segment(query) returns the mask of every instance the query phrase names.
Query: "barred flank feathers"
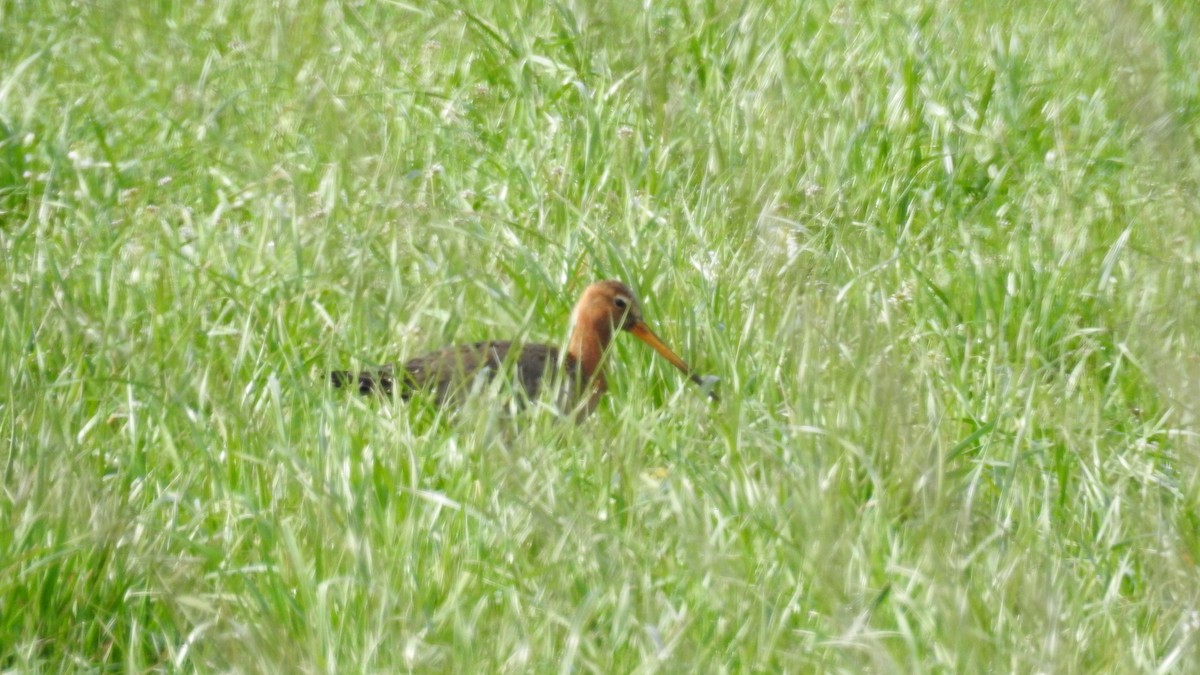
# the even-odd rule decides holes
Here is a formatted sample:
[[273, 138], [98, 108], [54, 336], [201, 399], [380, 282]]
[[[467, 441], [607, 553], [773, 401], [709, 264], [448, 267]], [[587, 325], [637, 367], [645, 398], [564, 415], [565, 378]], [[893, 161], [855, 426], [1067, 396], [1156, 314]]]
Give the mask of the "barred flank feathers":
[[331, 371], [330, 376], [330, 381], [335, 388], [351, 387], [356, 383], [360, 394], [382, 393], [391, 396], [393, 392], [393, 379], [390, 373], [386, 371], [375, 373], [368, 371], [361, 371], [357, 373], [350, 371]]

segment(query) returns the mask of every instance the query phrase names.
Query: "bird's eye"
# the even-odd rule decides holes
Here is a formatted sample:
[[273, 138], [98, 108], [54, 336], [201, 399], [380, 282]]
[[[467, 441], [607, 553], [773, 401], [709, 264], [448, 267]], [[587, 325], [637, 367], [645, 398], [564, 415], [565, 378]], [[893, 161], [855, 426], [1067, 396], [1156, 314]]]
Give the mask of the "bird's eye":
[[626, 299], [623, 297], [617, 296], [619, 297], [614, 298], [614, 303], [617, 308], [622, 309], [626, 309], [628, 304]]

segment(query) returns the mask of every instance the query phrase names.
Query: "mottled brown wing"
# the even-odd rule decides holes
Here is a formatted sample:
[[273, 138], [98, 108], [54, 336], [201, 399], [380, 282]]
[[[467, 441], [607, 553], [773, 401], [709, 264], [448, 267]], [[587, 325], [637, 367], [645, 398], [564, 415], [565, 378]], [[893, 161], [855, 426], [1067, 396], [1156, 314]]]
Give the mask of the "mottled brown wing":
[[453, 346], [412, 358], [403, 364], [405, 390], [420, 390], [430, 392], [439, 403], [447, 401], [452, 394], [467, 386], [482, 372], [489, 381], [507, 356], [510, 344], [501, 342], [481, 342], [468, 345]]
[[[489, 382], [509, 359], [514, 345], [507, 341], [487, 341], [449, 347], [413, 358], [403, 364], [402, 373], [396, 378], [392, 367], [357, 373], [338, 371], [331, 373], [331, 379], [336, 388], [357, 383], [360, 393], [380, 392], [391, 395], [397, 387], [402, 398], [408, 399], [414, 390], [429, 391], [438, 403], [444, 403], [463, 390], [469, 390], [480, 376]], [[552, 346], [541, 344], [522, 345], [513, 365], [516, 369], [516, 378], [529, 398], [535, 398], [540, 394], [545, 377], [557, 367], [558, 350]]]

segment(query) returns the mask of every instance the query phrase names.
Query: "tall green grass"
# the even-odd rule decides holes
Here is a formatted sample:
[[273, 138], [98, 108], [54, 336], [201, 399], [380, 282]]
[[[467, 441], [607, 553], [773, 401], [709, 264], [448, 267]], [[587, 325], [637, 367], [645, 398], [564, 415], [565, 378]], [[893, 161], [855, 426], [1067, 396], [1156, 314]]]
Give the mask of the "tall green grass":
[[[20, 0], [0, 4], [0, 428], [4, 442], [0, 540], [0, 667], [7, 671], [470, 672], [1191, 672], [1199, 665], [1200, 401], [1200, 185], [1200, 9], [1170, 0], [1017, 3], [937, 2], [656, 3], [322, 2], [100, 3]], [[639, 343], [619, 338], [606, 402], [582, 427], [535, 410], [508, 424], [484, 408], [450, 416], [427, 405], [354, 398], [326, 389], [325, 370], [386, 362], [444, 344], [502, 336], [561, 342], [575, 295], [594, 279], [621, 278], [638, 289], [652, 327], [700, 371], [721, 376], [723, 401], [715, 406]]]

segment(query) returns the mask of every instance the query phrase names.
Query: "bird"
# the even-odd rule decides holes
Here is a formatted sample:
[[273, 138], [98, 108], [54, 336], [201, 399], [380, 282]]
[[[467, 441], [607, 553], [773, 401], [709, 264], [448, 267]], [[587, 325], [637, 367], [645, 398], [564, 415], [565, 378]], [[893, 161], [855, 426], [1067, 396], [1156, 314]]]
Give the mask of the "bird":
[[537, 343], [520, 344], [510, 341], [490, 340], [452, 346], [411, 358], [396, 368], [394, 364], [359, 372], [343, 370], [330, 372], [331, 383], [338, 388], [356, 388], [362, 394], [380, 393], [390, 396], [397, 392], [407, 401], [415, 392], [426, 392], [437, 405], [445, 405], [458, 400], [478, 384], [492, 381], [507, 363], [513, 366], [521, 393], [529, 400], [537, 399], [550, 386], [559, 387], [554, 399], [560, 410], [574, 413], [579, 422], [594, 411], [608, 387], [604, 369], [606, 354], [613, 338], [619, 332], [627, 332], [648, 345], [695, 383], [707, 389], [710, 399], [720, 400], [711, 386], [716, 378], [699, 376], [651, 330], [644, 319], [641, 305], [631, 288], [621, 281], [606, 280], [590, 284], [583, 291], [572, 313], [570, 337], [564, 355], [556, 346]]

